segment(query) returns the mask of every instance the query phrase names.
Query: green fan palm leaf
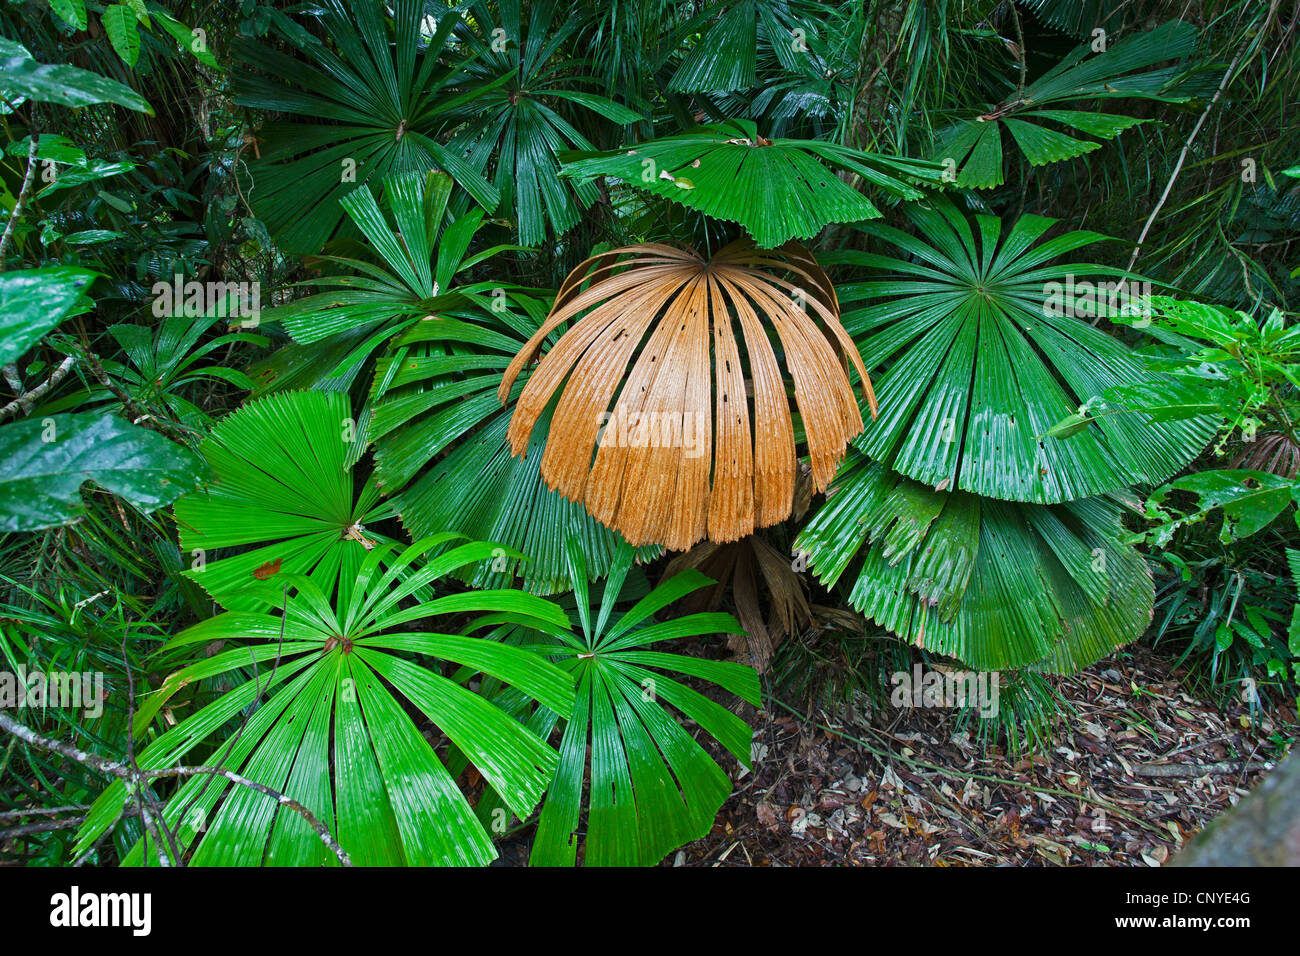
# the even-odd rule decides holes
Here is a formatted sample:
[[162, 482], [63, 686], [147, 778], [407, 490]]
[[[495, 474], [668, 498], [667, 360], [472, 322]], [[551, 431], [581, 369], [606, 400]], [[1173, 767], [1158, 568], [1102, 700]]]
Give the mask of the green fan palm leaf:
[[294, 57], [246, 40], [235, 45], [242, 69], [236, 73], [238, 105], [301, 117], [267, 124], [259, 131], [258, 150], [248, 163], [246, 194], [282, 249], [313, 253], [335, 234], [344, 216], [339, 200], [371, 177], [444, 169], [485, 209], [495, 209], [500, 195], [461, 155], [438, 140], [453, 110], [485, 92], [475, 87], [455, 93], [464, 77], [458, 65], [447, 61], [448, 43], [460, 15], [448, 10], [430, 34], [425, 32], [425, 5], [417, 0], [395, 0], [390, 22], [383, 5], [324, 0], [315, 11], [331, 44], [302, 29], [287, 32], [286, 38], [299, 54]]
[[564, 152], [564, 176], [582, 181], [604, 175], [716, 218], [741, 224], [761, 248], [774, 248], [793, 238], [812, 238], [828, 223], [851, 223], [879, 217], [881, 212], [868, 198], [836, 177], [834, 169], [849, 171], [891, 196], [917, 200], [923, 196], [915, 184], [939, 182], [940, 164], [868, 153], [828, 142], [760, 137], [752, 120], [730, 120], [604, 153]]
[[804, 65], [799, 58], [807, 56], [805, 50], [818, 36], [820, 26], [828, 12], [822, 5], [788, 0], [741, 0], [737, 2], [712, 3], [698, 16], [684, 24], [679, 32], [687, 35], [700, 31], [701, 35], [689, 48], [669, 81], [669, 90], [691, 93], [722, 92], [749, 89], [759, 85], [757, 64], [759, 52], [773, 56], [785, 70], [798, 73]]
[[[332, 603], [309, 577], [286, 575], [284, 587], [298, 590], [282, 614], [226, 612], [174, 636], [163, 650], [204, 646], [215, 639], [241, 645], [176, 671], [141, 711], [137, 724], [147, 723], [173, 692], [193, 680], [224, 674], [234, 677], [258, 657], [271, 674], [257, 674], [162, 734], [138, 755], [141, 768], [170, 767], [207, 740], [227, 734], [218, 749], [222, 764], [307, 806], [357, 864], [367, 865], [484, 865], [496, 856], [490, 836], [476, 820], [470, 804], [410, 714], [418, 711], [466, 755], [512, 811], [524, 817], [538, 803], [559, 758], [545, 742], [491, 703], [432, 668], [413, 663], [412, 654], [460, 665], [496, 678], [558, 713], [569, 714], [573, 703], [572, 681], [563, 671], [528, 651], [469, 635], [394, 630], [411, 621], [484, 613], [490, 619], [503, 615], [548, 632], [563, 632], [569, 621], [557, 605], [511, 589], [434, 597], [428, 587], [451, 571], [493, 552], [494, 544], [464, 543], [425, 563], [420, 556], [447, 543], [446, 535], [420, 541], [398, 554], [394, 544], [379, 545], [366, 556]], [[198, 776], [181, 786], [165, 806], [164, 817], [195, 865], [326, 865], [336, 861], [299, 815], [257, 791], [235, 786], [222, 777]], [[121, 783], [109, 788], [92, 809], [79, 839], [92, 840], [115, 820], [126, 794]], [[268, 698], [231, 734], [228, 723], [264, 693]], [[153, 865], [139, 844], [124, 862]], [[279, 578], [262, 584], [263, 592], [280, 588]], [[400, 607], [406, 596], [416, 599], [414, 606]]]
[[[290, 392], [258, 398], [221, 420], [198, 447], [211, 466], [214, 478], [207, 488], [180, 499], [174, 507], [181, 547], [191, 568], [185, 573], [227, 609], [262, 610], [267, 603], [247, 587], [264, 568], [311, 575], [325, 594], [334, 595], [341, 582], [353, 576], [370, 549], [386, 538], [366, 529], [366, 524], [390, 515], [372, 481], [357, 492], [349, 463], [356, 434], [347, 397], [340, 393]], [[218, 549], [241, 549], [230, 556], [216, 556]]]
[[854, 453], [840, 473], [825, 506], [818, 511], [797, 538], [795, 548], [806, 553], [816, 576], [829, 587], [845, 579], [851, 605], [905, 640], [986, 671], [1028, 666], [1066, 673], [1084, 667], [1139, 636], [1151, 620], [1153, 600], [1152, 578], [1140, 553], [1123, 542], [1119, 508], [1102, 497], [1055, 505], [1038, 505], [983, 499], [971, 494], [937, 492]]
[[512, 209], [520, 243], [531, 246], [546, 240], [549, 231], [558, 236], [577, 225], [582, 211], [599, 197], [593, 185], [561, 182], [557, 153], [564, 148], [593, 150], [591, 141], [561, 115], [561, 107], [581, 109], [588, 124], [608, 125], [618, 135], [621, 127], [644, 120], [638, 113], [582, 87], [595, 86], [595, 81], [572, 69], [560, 53], [581, 22], [572, 18], [556, 23], [557, 5], [551, 0], [531, 3], [526, 20], [517, 0], [504, 0], [491, 6], [479, 2], [472, 6], [473, 31], [467, 26], [458, 33], [467, 53], [466, 73], [483, 87], [484, 95], [464, 105], [456, 116], [464, 122], [449, 147], [464, 154], [475, 168], [486, 170], [502, 197], [503, 208]]
[[[1161, 421], [1140, 413], [1100, 416], [1067, 440], [1047, 434], [1085, 403], [1122, 384], [1144, 384], [1176, 399], [1190, 388], [1170, 376], [1154, 373], [1118, 340], [1071, 313], [1082, 300], [1064, 301], [1071, 286], [1084, 295], [1083, 279], [1125, 274], [1102, 266], [1054, 262], [1059, 257], [1105, 237], [1077, 230], [1040, 242], [1055, 220], [1023, 215], [1006, 230], [997, 218], [980, 215], [972, 222], [945, 199], [910, 205], [905, 209], [920, 235], [873, 224], [862, 228], [902, 249], [907, 259], [853, 251], [829, 255], [826, 260], [870, 269], [881, 278], [839, 285], [845, 324], [869, 368], [886, 367], [877, 387], [880, 415], [855, 442], [859, 450], [914, 479], [934, 487], [1011, 500], [1055, 504], [1141, 483], [1158, 483], [1188, 463], [1211, 438], [1216, 423], [1207, 415], [1182, 421]], [[1089, 308], [1110, 307], [1094, 295]]]
[[577, 690], [572, 716], [565, 722], [557, 771], [541, 811], [531, 856], [533, 865], [573, 866], [581, 843], [586, 865], [653, 865], [678, 846], [705, 835], [732, 787], [727, 775], [669, 711], [666, 704], [703, 729], [747, 767], [750, 761], [750, 729], [736, 714], [668, 674], [697, 677], [757, 705], [761, 690], [752, 667], [646, 649], [651, 643], [719, 633], [741, 633], [730, 614], [703, 613], [655, 623], [652, 617], [671, 603], [713, 582], [692, 570], [660, 584], [619, 616], [613, 612], [633, 557], [633, 548], [622, 544], [593, 621], [581, 546], [574, 538], [566, 542], [582, 634], [561, 634], [561, 645], [538, 645], [558, 658], [559, 666], [573, 676]]

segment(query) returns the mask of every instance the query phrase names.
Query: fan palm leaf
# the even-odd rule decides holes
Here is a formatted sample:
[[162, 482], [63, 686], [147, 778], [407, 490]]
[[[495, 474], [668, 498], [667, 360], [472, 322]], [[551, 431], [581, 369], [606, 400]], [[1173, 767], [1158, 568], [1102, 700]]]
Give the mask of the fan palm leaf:
[[417, 0], [394, 0], [390, 24], [385, 5], [369, 2], [346, 4], [339, 0], [324, 0], [315, 9], [329, 45], [302, 28], [287, 32], [286, 39], [301, 54], [295, 57], [251, 41], [237, 42], [236, 102], [244, 107], [301, 117], [263, 125], [253, 159], [246, 158], [248, 179], [244, 192], [283, 250], [314, 253], [334, 235], [344, 217], [338, 200], [372, 177], [436, 168], [446, 170], [484, 209], [493, 210], [500, 199], [496, 189], [456, 152], [437, 140], [454, 109], [486, 91], [476, 87], [454, 94], [449, 90], [464, 78], [458, 66], [447, 64], [444, 54], [460, 15], [448, 10], [430, 35], [425, 33], [425, 4]]
[[786, 0], [742, 0], [710, 4], [700, 15], [683, 26], [682, 31], [692, 33], [709, 24], [700, 37], [688, 50], [669, 81], [669, 90], [691, 93], [722, 92], [748, 89], [759, 85], [757, 63], [759, 51], [770, 52], [786, 70], [798, 73], [802, 65], [800, 58], [808, 55], [800, 50], [818, 36], [820, 24], [827, 11], [819, 4]]
[[854, 607], [909, 642], [983, 670], [1030, 666], [1059, 673], [1084, 667], [1139, 636], [1152, 619], [1153, 581], [1143, 558], [1133, 547], [1123, 544], [1119, 507], [1101, 497], [1052, 506], [996, 501], [961, 492], [937, 492], [853, 453], [833, 486], [832, 494], [799, 535], [795, 547], [807, 553], [815, 575], [830, 588], [848, 573], [848, 599]]
[[[423, 564], [419, 556], [445, 541], [437, 538], [418, 542], [398, 554], [393, 544], [378, 545], [343, 583], [333, 605], [310, 578], [288, 574], [285, 582], [298, 590], [279, 615], [227, 611], [173, 637], [163, 650], [201, 647], [218, 640], [234, 646], [176, 671], [139, 713], [146, 724], [175, 690], [194, 680], [238, 673], [254, 662], [264, 669], [160, 735], [137, 756], [142, 769], [173, 767], [198, 746], [217, 738], [220, 764], [300, 802], [330, 830], [344, 850], [360, 865], [484, 865], [497, 855], [489, 835], [410, 713], [423, 714], [465, 754], [513, 812], [525, 817], [536, 805], [559, 761], [543, 740], [483, 698], [411, 659], [415, 655], [458, 664], [497, 678], [562, 715], [571, 712], [573, 682], [561, 669], [524, 650], [466, 634], [398, 630], [408, 622], [481, 612], [484, 624], [505, 617], [549, 633], [568, 629], [568, 619], [556, 605], [513, 589], [431, 597], [426, 589], [450, 570], [491, 553], [494, 544], [465, 543]], [[301, 817], [263, 794], [231, 785], [222, 777], [199, 776], [187, 781], [165, 805], [164, 818], [194, 865], [321, 866], [337, 862]], [[127, 792], [120, 781], [107, 790], [91, 810], [79, 839], [93, 841], [119, 814]], [[268, 697], [234, 733], [220, 731], [265, 693]], [[124, 863], [153, 865], [138, 843]], [[281, 596], [278, 578], [262, 585]]]
[[[784, 379], [764, 320], [775, 328], [790, 373], [817, 489], [829, 483], [848, 443], [863, 427], [846, 368], [851, 361], [874, 415], [875, 405], [868, 373], [839, 322], [835, 290], [810, 253], [792, 242], [776, 252], [757, 251], [749, 240], [739, 240], [706, 261], [696, 253], [656, 244], [620, 248], [584, 262], [567, 277], [547, 318], [507, 367], [497, 395], [506, 404], [520, 374], [559, 325], [578, 319], [542, 359], [519, 395], [508, 432], [512, 454], [526, 454], [533, 431], [558, 392], [540, 470], [546, 483], [636, 544], [657, 543], [682, 551], [703, 538], [730, 542], [790, 515], [796, 474], [795, 435]], [[738, 321], [747, 353], [744, 362], [732, 326]]]
[[826, 259], [869, 269], [881, 278], [839, 286], [845, 301], [868, 303], [845, 311], [845, 323], [869, 368], [886, 367], [877, 384], [883, 414], [855, 443], [867, 455], [916, 480], [940, 489], [963, 490], [994, 498], [1049, 503], [1072, 500], [1139, 483], [1157, 483], [1187, 464], [1213, 436], [1213, 417], [1164, 422], [1142, 413], [1098, 417], [1066, 441], [1046, 434], [1086, 402], [1121, 384], [1144, 384], [1178, 400], [1190, 387], [1169, 376], [1153, 373], [1118, 340], [1070, 313], [1071, 302], [1051, 303], [1053, 293], [1087, 277], [1124, 274], [1095, 264], [1050, 264], [1060, 256], [1106, 237], [1078, 230], [1039, 242], [1056, 220], [1023, 215], [1007, 229], [993, 216], [976, 216], [973, 224], [947, 200], [935, 199], [930, 207], [913, 203], [904, 208], [921, 235], [873, 224], [863, 228], [902, 249], [907, 259], [849, 251]]
[[576, 700], [561, 739], [559, 764], [540, 813], [531, 856], [532, 865], [573, 866], [580, 843], [587, 866], [653, 865], [676, 847], [705, 835], [732, 787], [729, 777], [664, 705], [670, 705], [720, 743], [746, 767], [750, 761], [750, 729], [737, 715], [667, 674], [697, 677], [757, 705], [762, 693], [754, 670], [744, 665], [646, 649], [652, 643], [718, 633], [741, 633], [740, 627], [730, 615], [706, 612], [655, 623], [653, 616], [669, 604], [712, 582], [691, 570], [662, 583], [620, 615], [613, 612], [634, 554], [630, 545], [622, 545], [593, 620], [581, 548], [572, 538], [566, 545], [582, 628], [581, 635], [555, 632], [562, 644], [539, 644], [537, 650], [552, 653], [576, 684]]
[[828, 223], [854, 223], [882, 215], [871, 200], [836, 177], [834, 169], [849, 171], [891, 196], [917, 200], [923, 196], [913, 183], [938, 181], [942, 168], [938, 163], [867, 153], [824, 141], [760, 137], [754, 121], [731, 120], [605, 153], [562, 152], [563, 176], [584, 180], [605, 175], [716, 218], [741, 224], [761, 248], [774, 248], [793, 238], [812, 238]]
[[[204, 588], [214, 600], [231, 610], [265, 610], [266, 602], [248, 587], [258, 576], [275, 571], [310, 575], [324, 593], [332, 597], [341, 582], [353, 577], [370, 549], [386, 538], [367, 529], [365, 525], [391, 515], [391, 509], [379, 503], [378, 489], [371, 480], [357, 493], [349, 463], [356, 432], [346, 394], [318, 392], [290, 392], [258, 398], [220, 420], [198, 448], [212, 467], [213, 479], [204, 490], [182, 497], [174, 506], [181, 547], [191, 567], [185, 574]], [[218, 549], [241, 549], [235, 555], [217, 556]]]
[[640, 115], [615, 102], [581, 87], [595, 85], [595, 81], [574, 72], [561, 52], [581, 22], [571, 18], [556, 25], [556, 4], [550, 0], [532, 3], [525, 22], [518, 0], [505, 0], [494, 5], [496, 12], [481, 2], [472, 7], [475, 30], [466, 28], [459, 32], [469, 59], [464, 72], [485, 91], [456, 115], [465, 122], [448, 146], [459, 153], [464, 153], [473, 167], [485, 170], [502, 196], [502, 207], [513, 209], [520, 242], [527, 246], [543, 242], [549, 230], [558, 236], [577, 225], [582, 210], [598, 199], [594, 185], [561, 182], [557, 152], [566, 146], [581, 150], [594, 150], [593, 143], [561, 115], [561, 107], [581, 109], [589, 123], [609, 124], [616, 135], [621, 135], [621, 127], [643, 120]]

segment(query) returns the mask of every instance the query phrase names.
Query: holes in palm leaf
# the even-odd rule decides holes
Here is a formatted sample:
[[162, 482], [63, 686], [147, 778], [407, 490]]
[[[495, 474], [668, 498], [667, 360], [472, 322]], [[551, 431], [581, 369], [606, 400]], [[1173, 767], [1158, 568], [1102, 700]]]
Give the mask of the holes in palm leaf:
[[[585, 261], [567, 277], [546, 320], [507, 368], [498, 393], [502, 403], [546, 336], [566, 322], [574, 322], [531, 374], [518, 399], [508, 431], [512, 454], [523, 454], [540, 416], [554, 406], [540, 471], [545, 482], [636, 545], [652, 543], [683, 551], [704, 538], [726, 543], [783, 520], [791, 513], [797, 467], [796, 434], [786, 383], [790, 379], [816, 489], [825, 489], [863, 420], [848, 377], [851, 363], [873, 416], [876, 408], [869, 375], [839, 320], [835, 289], [812, 255], [796, 242], [765, 251], [746, 239], [731, 243], [708, 260], [695, 253], [656, 243], [621, 248]], [[649, 423], [663, 439], [635, 443], [624, 440], [619, 428], [601, 430], [606, 423]], [[688, 449], [684, 431], [693, 426], [699, 443]]]

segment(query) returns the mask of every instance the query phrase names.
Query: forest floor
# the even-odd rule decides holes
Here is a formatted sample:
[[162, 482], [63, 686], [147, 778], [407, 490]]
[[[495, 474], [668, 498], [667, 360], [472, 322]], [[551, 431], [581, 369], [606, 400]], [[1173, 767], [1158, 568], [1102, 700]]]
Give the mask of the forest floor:
[[1138, 647], [1057, 683], [1069, 707], [1047, 749], [1018, 757], [979, 744], [957, 727], [950, 711], [919, 708], [863, 709], [850, 716], [815, 710], [805, 717], [774, 708], [757, 715], [752, 774], [730, 761], [736, 785], [710, 834], [669, 856], [664, 866], [989, 865], [1164, 865], [1190, 837], [1243, 796], [1284, 755], [1281, 748], [1300, 733], [1293, 714], [1252, 718], [1244, 702], [1222, 710], [1183, 689], [1183, 672], [1147, 648]]

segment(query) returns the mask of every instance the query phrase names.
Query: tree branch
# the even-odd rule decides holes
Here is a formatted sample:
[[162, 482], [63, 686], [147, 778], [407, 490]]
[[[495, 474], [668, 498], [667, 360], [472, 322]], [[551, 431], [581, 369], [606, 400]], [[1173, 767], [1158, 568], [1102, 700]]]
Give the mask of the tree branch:
[[0, 409], [0, 422], [18, 411], [24, 417], [30, 413], [32, 407], [47, 394], [60, 384], [67, 375], [75, 363], [75, 357], [67, 356], [60, 365], [55, 368], [47, 380], [26, 393], [22, 394]]

